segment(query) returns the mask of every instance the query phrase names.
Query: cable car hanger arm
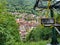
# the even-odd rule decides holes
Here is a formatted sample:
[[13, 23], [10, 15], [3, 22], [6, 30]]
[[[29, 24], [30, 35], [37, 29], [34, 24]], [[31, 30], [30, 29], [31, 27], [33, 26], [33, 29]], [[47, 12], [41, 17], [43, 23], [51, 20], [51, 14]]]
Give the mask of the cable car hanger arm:
[[[39, 6], [41, 7], [38, 6], [39, 2], [39, 0], [37, 0], [35, 4], [33, 9], [35, 10], [36, 7], [45, 9], [48, 8], [48, 6]], [[54, 9], [60, 8], [60, 5], [57, 6], [58, 3], [59, 5], [60, 1], [57, 2], [52, 5], [50, 5], [49, 8], [56, 8]]]
[[36, 7], [38, 7], [39, 0], [36, 0], [36, 2], [33, 8], [35, 10]]

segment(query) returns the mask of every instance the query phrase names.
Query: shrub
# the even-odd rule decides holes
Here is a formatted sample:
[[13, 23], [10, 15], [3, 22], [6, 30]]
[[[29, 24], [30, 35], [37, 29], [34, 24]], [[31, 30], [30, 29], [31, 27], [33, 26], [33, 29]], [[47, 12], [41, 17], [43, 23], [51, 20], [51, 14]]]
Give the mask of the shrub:
[[[18, 24], [16, 23], [14, 16], [12, 16], [11, 14], [6, 13], [2, 14], [0, 13], [0, 40], [2, 40], [2, 41], [0, 41], [1, 42], [1, 44], [4, 42], [4, 44], [6, 44], [6, 45], [14, 45], [15, 44], [15, 42], [19, 42]], [[3, 39], [3, 40], [2, 39]]]
[[40, 26], [37, 26], [36, 28], [32, 30], [32, 31], [29, 35], [28, 39], [34, 41], [44, 40], [48, 40], [49, 38], [50, 36], [51, 38], [51, 29], [49, 27], [45, 28], [40, 28]]

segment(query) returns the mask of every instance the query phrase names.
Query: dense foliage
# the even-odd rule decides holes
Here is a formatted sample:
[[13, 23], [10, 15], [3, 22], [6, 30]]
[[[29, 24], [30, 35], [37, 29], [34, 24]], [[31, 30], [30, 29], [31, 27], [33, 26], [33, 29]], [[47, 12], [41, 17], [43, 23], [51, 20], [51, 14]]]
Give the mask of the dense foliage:
[[[14, 17], [10, 14], [5, 14], [7, 13], [3, 14], [0, 14], [0, 36], [1, 40], [0, 38], [1, 42], [0, 40], [1, 44], [5, 44], [3, 43], [4, 41], [6, 45], [11, 45], [9, 44], [14, 45], [16, 45], [14, 43], [19, 41], [19, 37], [18, 26], [16, 22]], [[3, 42], [2, 43], [2, 41], [3, 41]], [[12, 42], [13, 42], [13, 43], [12, 44]]]
[[[37, 43], [38, 43], [38, 45], [45, 45], [46, 44], [46, 41], [43, 42], [44, 41], [38, 42], [36, 43], [34, 42], [32, 43], [33, 42], [29, 43], [28, 41], [27, 43], [22, 43], [22, 42], [20, 42], [20, 36], [18, 31], [18, 28], [19, 28], [17, 23], [16, 23], [16, 20], [15, 20], [16, 19], [15, 16], [13, 16], [12, 14], [9, 13], [8, 12], [12, 12], [13, 13], [13, 12], [16, 12], [16, 11], [20, 13], [27, 13], [29, 14], [32, 13], [36, 15], [42, 15], [40, 12], [40, 11], [35, 11], [35, 10], [33, 10], [33, 6], [34, 6], [36, 0], [7, 0], [7, 3], [5, 1], [0, 0], [0, 45], [27, 45], [27, 43], [29, 43], [29, 45], [33, 44], [32, 45], [37, 45]], [[40, 40], [48, 40], [49, 38], [51, 38], [51, 28], [47, 27], [46, 28], [41, 28], [41, 26], [38, 26], [32, 30], [33, 31], [28, 34], [28, 36], [27, 36], [27, 40], [29, 40], [29, 41], [40, 41]], [[60, 14], [58, 14], [55, 11], [56, 19], [58, 23], [60, 23]], [[45, 15], [44, 13], [43, 15]], [[8, 5], [6, 6], [6, 5]], [[7, 11], [9, 11], [7, 12]], [[46, 12], [46, 11], [45, 11]], [[42, 13], [43, 13], [43, 12]], [[58, 37], [59, 37], [59, 36]]]
[[51, 38], [51, 28], [47, 27], [48, 28], [42, 28], [39, 26], [38, 26], [34, 29], [33, 29], [29, 35], [30, 36], [26, 39], [29, 39], [30, 41], [34, 41], [45, 40], [49, 40], [47, 39]]
[[23, 10], [27, 10], [25, 11], [30, 12], [28, 10], [32, 8], [33, 8], [35, 1], [36, 0], [7, 0], [8, 2], [8, 6], [7, 4], [9, 11], [15, 12], [13, 11], [18, 11], [23, 12], [21, 11], [26, 12]]
[[[0, 45], [17, 45], [20, 40], [19, 35], [18, 28], [18, 24], [17, 24], [14, 16], [6, 11], [6, 5], [5, 1], [2, 1], [0, 0], [1, 1], [0, 4]], [[16, 44], [14, 43], [17, 42]]]

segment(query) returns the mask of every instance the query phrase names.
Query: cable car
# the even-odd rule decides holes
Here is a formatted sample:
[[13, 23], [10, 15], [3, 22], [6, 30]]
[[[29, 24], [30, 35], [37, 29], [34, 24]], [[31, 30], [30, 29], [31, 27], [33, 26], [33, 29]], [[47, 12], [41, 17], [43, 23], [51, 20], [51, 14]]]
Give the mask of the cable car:
[[[60, 0], [54, 0], [53, 0], [53, 5], [52, 2], [51, 4], [52, 0], [36, 0], [36, 4], [34, 5], [34, 9], [35, 11], [36, 7], [40, 8], [47, 9], [51, 11], [51, 9], [55, 8], [56, 9], [60, 8]], [[54, 17], [50, 17], [52, 18], [41, 18], [41, 24], [43, 24], [47, 26], [51, 26], [49, 25], [54, 24], [54, 26], [58, 26], [58, 24], [55, 24], [55, 20]], [[52, 12], [50, 13], [53, 13], [53, 9]], [[44, 4], [45, 1], [45, 6]], [[55, 1], [55, 4], [54, 2]], [[48, 15], [47, 14], [47, 16], [48, 16]], [[52, 16], [52, 15], [51, 14], [51, 16]], [[59, 24], [59, 26], [60, 26], [60, 25]]]
[[[53, 0], [49, 1], [51, 0], [42, 0], [43, 1], [48, 1], [48, 6], [43, 6], [43, 5], [39, 7], [39, 5], [37, 4], [39, 4], [39, 0], [37, 0], [35, 5], [34, 8], [35, 11], [36, 7], [37, 7], [50, 10], [50, 14], [51, 18], [47, 17], [49, 18], [41, 18], [41, 24], [44, 24], [42, 25], [49, 27], [47, 26], [52, 26], [52, 40], [50, 44], [47, 45], [60, 45], [57, 39], [56, 32], [55, 28], [53, 27], [58, 27], [56, 26], [60, 27], [60, 24], [56, 23], [56, 20], [54, 18], [54, 14], [53, 9], [55, 8], [56, 9], [60, 8], [60, 0], [54, 0], [53, 4], [50, 2]], [[40, 0], [40, 2], [42, 1]], [[54, 2], [55, 2], [55, 3], [54, 4]]]

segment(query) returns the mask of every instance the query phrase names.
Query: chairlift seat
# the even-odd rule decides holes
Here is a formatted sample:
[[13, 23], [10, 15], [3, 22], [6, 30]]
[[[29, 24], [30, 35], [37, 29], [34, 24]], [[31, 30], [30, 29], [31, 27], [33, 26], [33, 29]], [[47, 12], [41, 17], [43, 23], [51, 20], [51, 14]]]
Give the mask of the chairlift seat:
[[42, 24], [46, 27], [55, 26], [56, 27], [60, 27], [60, 24], [56, 23], [55, 24], [55, 19], [53, 18], [42, 18], [41, 20], [41, 24]]
[[55, 22], [54, 18], [42, 18], [41, 20], [41, 24], [54, 24]]

